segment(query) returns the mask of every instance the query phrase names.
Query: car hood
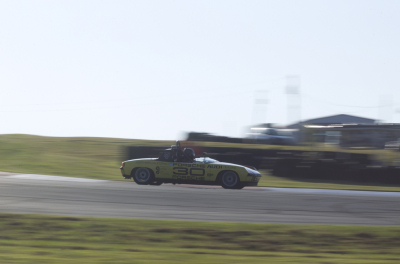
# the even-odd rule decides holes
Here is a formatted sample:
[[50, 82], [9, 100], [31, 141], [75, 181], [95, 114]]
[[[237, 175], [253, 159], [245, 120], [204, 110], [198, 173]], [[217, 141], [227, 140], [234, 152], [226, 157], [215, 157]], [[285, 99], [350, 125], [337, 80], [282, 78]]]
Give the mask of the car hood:
[[157, 158], [141, 158], [137, 159], [133, 159], [124, 161], [125, 162], [135, 161], [146, 160], [157, 160]]
[[228, 165], [241, 167], [245, 167], [245, 166], [237, 164], [224, 162], [216, 162], [212, 163], [208, 163], [211, 164], [224, 165]]
[[223, 165], [227, 165], [234, 166], [246, 169], [248, 171], [254, 172], [256, 173], [260, 173], [256, 170], [254, 170], [246, 166], [232, 163], [222, 162], [217, 162], [213, 163], [209, 163], [212, 164]]

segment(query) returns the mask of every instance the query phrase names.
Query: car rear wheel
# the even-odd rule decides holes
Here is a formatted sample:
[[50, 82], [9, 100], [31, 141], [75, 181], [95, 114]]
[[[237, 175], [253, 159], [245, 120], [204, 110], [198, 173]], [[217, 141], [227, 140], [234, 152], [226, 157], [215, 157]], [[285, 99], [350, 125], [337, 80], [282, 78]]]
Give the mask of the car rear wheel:
[[231, 171], [227, 171], [223, 173], [221, 177], [221, 186], [226, 189], [237, 189], [240, 185], [241, 187], [240, 181], [238, 176], [235, 172]]
[[136, 183], [142, 185], [150, 184], [150, 183], [154, 182], [154, 177], [150, 169], [141, 167], [141, 168], [136, 169], [136, 170], [134, 173], [133, 178]]

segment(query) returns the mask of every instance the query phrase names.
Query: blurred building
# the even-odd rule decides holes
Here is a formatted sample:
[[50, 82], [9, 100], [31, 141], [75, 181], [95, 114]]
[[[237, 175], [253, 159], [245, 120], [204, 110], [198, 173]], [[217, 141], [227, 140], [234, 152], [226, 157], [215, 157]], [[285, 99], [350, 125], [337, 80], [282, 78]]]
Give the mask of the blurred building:
[[[340, 140], [339, 144], [343, 147], [363, 147], [384, 148], [387, 143], [391, 141], [398, 141], [400, 138], [400, 124], [344, 124], [344, 125], [331, 128], [327, 129], [326, 136], [333, 133], [328, 131], [336, 131], [340, 136]], [[325, 137], [325, 142], [327, 139]]]
[[346, 124], [318, 125], [305, 125], [300, 129], [302, 136], [302, 142], [314, 142], [329, 143], [339, 145], [342, 147], [361, 147], [384, 148], [389, 143], [400, 142], [400, 124], [389, 124], [373, 123], [371, 124]]
[[274, 127], [273, 124], [268, 123], [262, 124], [252, 126], [248, 128], [248, 133], [247, 131], [246, 136], [244, 139], [244, 143], [257, 143], [261, 144], [282, 145], [295, 145], [298, 141], [295, 137], [295, 133], [297, 133], [297, 129], [289, 129], [277, 127]]
[[400, 124], [387, 124], [377, 123], [378, 120], [343, 114], [311, 119], [303, 121], [284, 127], [276, 126], [270, 123], [260, 124], [251, 126], [246, 129], [246, 134], [244, 138], [233, 138], [213, 135], [206, 133], [200, 133], [192, 132], [188, 134], [187, 141], [229, 142], [227, 143], [251, 143], [275, 145], [293, 145], [307, 143], [324, 143], [333, 144], [343, 147], [360, 147], [383, 148], [387, 145], [400, 146]]
[[286, 128], [291, 129], [299, 129], [304, 125], [314, 125], [325, 126], [337, 124], [372, 124], [376, 123], [376, 120], [368, 118], [361, 117], [350, 115], [342, 114], [338, 114], [340, 115], [335, 115], [324, 117], [311, 119], [292, 124], [286, 127]]

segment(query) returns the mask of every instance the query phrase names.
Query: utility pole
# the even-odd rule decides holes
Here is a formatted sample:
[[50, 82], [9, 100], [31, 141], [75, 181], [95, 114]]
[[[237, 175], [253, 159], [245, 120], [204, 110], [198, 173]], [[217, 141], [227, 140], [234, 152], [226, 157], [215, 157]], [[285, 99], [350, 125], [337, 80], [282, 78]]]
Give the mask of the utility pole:
[[267, 90], [256, 90], [254, 93], [254, 105], [253, 110], [252, 125], [257, 124], [266, 123], [267, 119], [266, 117], [268, 100], [267, 98], [268, 92]]
[[294, 75], [290, 75], [286, 76], [286, 83], [287, 105], [287, 120], [288, 124], [291, 124], [295, 122], [300, 122], [301, 120], [301, 107], [300, 86], [300, 76]]

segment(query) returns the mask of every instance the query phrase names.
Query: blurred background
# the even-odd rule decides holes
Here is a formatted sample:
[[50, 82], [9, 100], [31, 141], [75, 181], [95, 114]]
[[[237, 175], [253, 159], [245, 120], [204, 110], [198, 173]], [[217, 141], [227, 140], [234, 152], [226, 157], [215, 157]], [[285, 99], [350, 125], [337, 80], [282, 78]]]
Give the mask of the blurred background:
[[345, 114], [385, 123], [400, 122], [400, 93], [397, 71], [400, 62], [398, 17], [400, 4], [396, 1], [235, 1], [0, 1], [0, 30], [2, 37], [0, 45], [0, 110], [1, 134], [30, 134], [48, 136], [85, 136], [142, 139], [173, 140], [190, 131], [205, 132], [227, 137], [245, 137], [249, 126], [268, 123], [284, 127], [316, 118]]
[[[400, 1], [352, 0], [319, 1], [315, 0], [204, 0], [200, 1], [174, 0], [119, 1], [79, 0], [0, 1], [0, 263], [351, 263], [399, 263], [400, 235], [398, 212], [400, 184], [400, 86], [398, 74], [400, 63]], [[195, 186], [164, 184], [160, 186], [141, 186], [124, 179], [120, 172], [121, 161], [138, 158], [155, 158], [179, 138], [183, 147], [193, 148], [198, 156], [206, 155], [217, 160], [256, 167], [263, 174], [257, 188], [247, 187], [243, 190], [224, 190], [217, 186]]]

